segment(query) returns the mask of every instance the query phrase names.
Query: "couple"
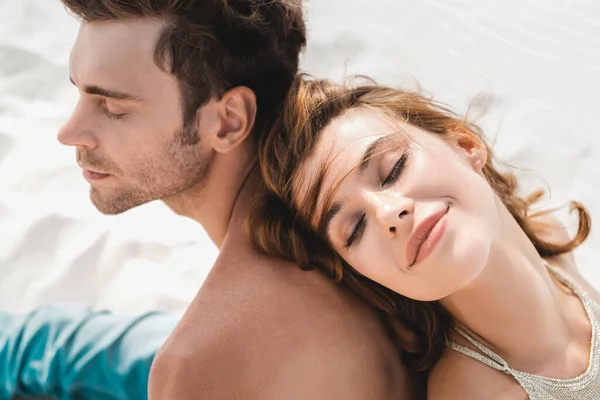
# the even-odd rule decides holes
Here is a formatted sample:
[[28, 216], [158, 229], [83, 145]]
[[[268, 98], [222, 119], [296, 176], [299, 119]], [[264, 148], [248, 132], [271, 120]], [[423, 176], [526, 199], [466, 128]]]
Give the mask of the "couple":
[[420, 398], [427, 387], [428, 398], [591, 399], [600, 395], [598, 368], [598, 295], [578, 274], [571, 252], [590, 232], [588, 212], [578, 203], [579, 229], [574, 240], [548, 214], [533, 214], [529, 208], [541, 195], [519, 198], [515, 178], [494, 168], [492, 153], [478, 129], [421, 95], [370, 84], [346, 87], [297, 75], [298, 55], [306, 41], [300, 5], [292, 1], [94, 1], [62, 0], [69, 9], [84, 20], [71, 56], [71, 79], [81, 93], [80, 102], [58, 136], [61, 143], [77, 148], [77, 160], [91, 186], [91, 200], [102, 213], [115, 214], [160, 198], [175, 212], [199, 221], [221, 252], [202, 288], [154, 360], [149, 383], [149, 398], [364, 399]]

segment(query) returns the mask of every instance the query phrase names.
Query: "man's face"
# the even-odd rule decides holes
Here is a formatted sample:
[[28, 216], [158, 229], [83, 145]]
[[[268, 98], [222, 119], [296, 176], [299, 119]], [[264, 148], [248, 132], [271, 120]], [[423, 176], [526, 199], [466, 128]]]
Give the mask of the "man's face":
[[70, 66], [71, 79], [80, 92], [80, 99], [72, 115], [59, 132], [58, 138], [61, 143], [76, 147], [77, 161], [91, 187], [91, 201], [103, 214], [117, 214], [152, 200], [171, 198], [203, 183], [212, 155], [211, 150], [203, 148], [198, 136], [198, 123], [184, 128], [179, 85], [174, 77], [162, 71], [154, 62], [154, 48], [164, 23], [157, 20], [129, 21], [83, 23], [71, 53]]

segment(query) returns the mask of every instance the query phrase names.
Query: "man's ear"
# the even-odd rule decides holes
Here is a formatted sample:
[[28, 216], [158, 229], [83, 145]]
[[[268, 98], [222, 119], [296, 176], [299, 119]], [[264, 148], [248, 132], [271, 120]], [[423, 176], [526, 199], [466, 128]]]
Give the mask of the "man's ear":
[[226, 153], [230, 151], [246, 140], [253, 130], [256, 114], [256, 97], [253, 91], [246, 87], [236, 87], [225, 93], [222, 97], [215, 105], [216, 116], [219, 121], [218, 128], [210, 138], [212, 148], [219, 153]]
[[466, 157], [467, 160], [476, 171], [482, 171], [487, 162], [488, 156], [487, 148], [481, 139], [471, 132], [456, 132], [452, 133], [454, 145], [461, 154]]

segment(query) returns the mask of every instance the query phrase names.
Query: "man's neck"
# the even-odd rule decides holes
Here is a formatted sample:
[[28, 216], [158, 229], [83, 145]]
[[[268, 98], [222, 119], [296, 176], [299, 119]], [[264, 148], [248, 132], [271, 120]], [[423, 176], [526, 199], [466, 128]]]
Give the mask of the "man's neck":
[[176, 214], [193, 219], [202, 225], [215, 245], [220, 249], [228, 233], [230, 223], [235, 210], [240, 207], [248, 207], [240, 198], [249, 198], [249, 192], [254, 190], [259, 182], [254, 179], [250, 179], [250, 175], [258, 175], [253, 171], [256, 164], [256, 149], [252, 146], [248, 146], [232, 153], [216, 155], [211, 165], [206, 178], [203, 182], [183, 192], [164, 201]]

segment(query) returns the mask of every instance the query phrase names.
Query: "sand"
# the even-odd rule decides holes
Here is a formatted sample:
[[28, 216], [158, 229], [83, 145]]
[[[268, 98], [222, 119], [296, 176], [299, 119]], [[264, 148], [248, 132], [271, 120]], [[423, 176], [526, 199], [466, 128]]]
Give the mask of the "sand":
[[[446, 0], [442, 1], [356, 0], [310, 0], [305, 2], [309, 21], [310, 44], [303, 58], [303, 68], [313, 74], [340, 79], [347, 74], [366, 73], [383, 82], [411, 88], [419, 87], [462, 112], [473, 102], [472, 115], [483, 126], [501, 159], [519, 168], [525, 190], [540, 187], [551, 187], [552, 195], [543, 206], [561, 206], [574, 199], [587, 206], [595, 220], [600, 222], [600, 135], [597, 122], [600, 90], [600, 4], [582, 0], [534, 1]], [[200, 286], [218, 252], [199, 226], [191, 221], [172, 215], [163, 204], [153, 203], [116, 217], [103, 217], [90, 205], [87, 185], [74, 162], [74, 151], [57, 143], [55, 134], [77, 101], [77, 91], [68, 83], [68, 55], [79, 24], [65, 13], [58, 0], [23, 0], [0, 2], [0, 308], [23, 311], [44, 303], [80, 302], [127, 312], [136, 312], [155, 308], [181, 312]], [[600, 233], [596, 230], [575, 255], [585, 276], [600, 288]], [[573, 227], [564, 210], [559, 217]]]

